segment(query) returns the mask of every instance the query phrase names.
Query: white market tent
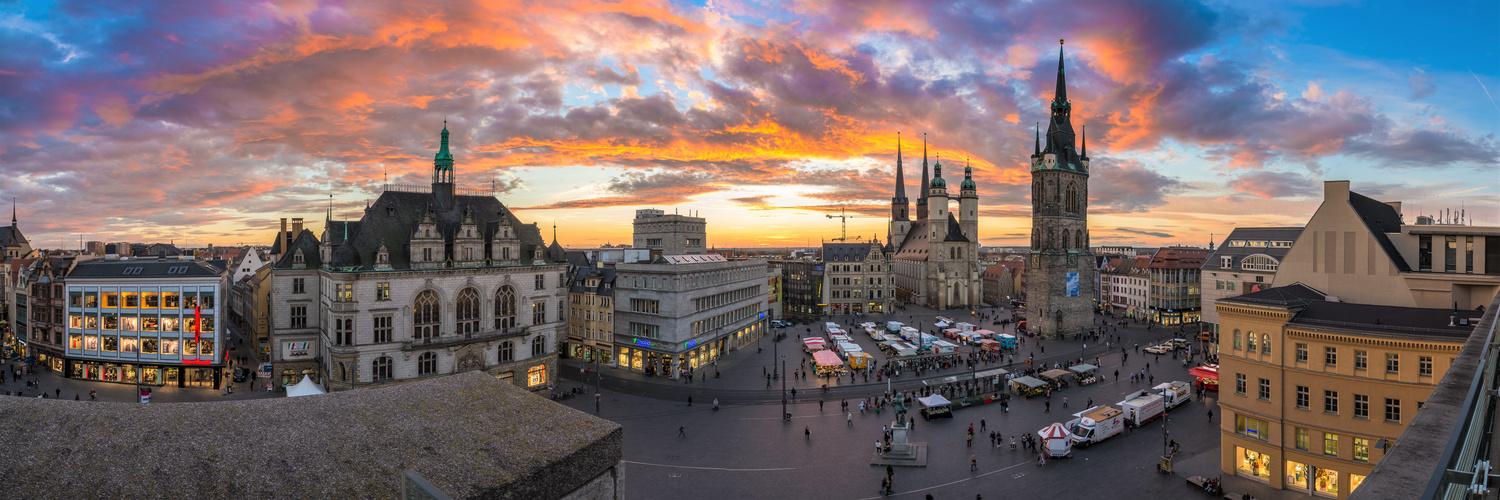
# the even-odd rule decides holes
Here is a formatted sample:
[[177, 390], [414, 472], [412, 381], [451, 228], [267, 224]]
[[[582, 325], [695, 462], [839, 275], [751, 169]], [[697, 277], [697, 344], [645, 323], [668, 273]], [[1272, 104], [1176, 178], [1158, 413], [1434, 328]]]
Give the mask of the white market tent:
[[285, 388], [287, 397], [295, 397], [324, 394], [327, 392], [320, 385], [312, 381], [310, 377], [304, 376], [304, 378], [297, 384]]

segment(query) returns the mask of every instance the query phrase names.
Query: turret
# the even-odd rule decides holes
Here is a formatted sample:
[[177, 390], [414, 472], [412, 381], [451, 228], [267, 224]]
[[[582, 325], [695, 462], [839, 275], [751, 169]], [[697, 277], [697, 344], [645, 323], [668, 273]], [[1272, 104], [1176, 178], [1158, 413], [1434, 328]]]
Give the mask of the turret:
[[936, 245], [946, 238], [948, 226], [948, 197], [946, 189], [946, 182], [941, 176], [941, 160], [939, 156], [933, 167], [933, 176], [927, 189], [928, 202], [929, 254], [937, 250]]
[[441, 142], [439, 151], [435, 155], [432, 187], [432, 193], [439, 206], [445, 209], [453, 207], [455, 200], [455, 193], [453, 181], [453, 167], [454, 161], [449, 149], [449, 133], [444, 120], [444, 127], [441, 132]]
[[977, 212], [979, 207], [976, 184], [972, 178], [972, 167], [966, 163], [965, 178], [961, 184], [960, 203], [960, 212], [958, 216], [963, 233], [970, 242], [977, 242]]

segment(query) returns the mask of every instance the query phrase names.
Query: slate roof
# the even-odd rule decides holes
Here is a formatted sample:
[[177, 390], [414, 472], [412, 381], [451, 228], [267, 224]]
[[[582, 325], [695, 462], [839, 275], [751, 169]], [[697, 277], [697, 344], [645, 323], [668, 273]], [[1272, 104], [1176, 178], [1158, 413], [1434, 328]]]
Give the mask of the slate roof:
[[[449, 242], [443, 260], [452, 258], [452, 242], [461, 227], [466, 212], [471, 212], [484, 244], [486, 258], [490, 258], [490, 244], [498, 232], [502, 219], [510, 224], [520, 243], [519, 253], [521, 262], [529, 263], [536, 247], [546, 245], [537, 226], [522, 223], [513, 212], [492, 196], [457, 195], [452, 206], [444, 208], [430, 193], [386, 191], [365, 210], [359, 221], [329, 221], [329, 238], [335, 247], [330, 267], [354, 270], [373, 270], [377, 254], [382, 244], [388, 249], [390, 268], [397, 270], [411, 269], [410, 254], [410, 238], [425, 213], [431, 208], [439, 233]], [[567, 257], [560, 252], [546, 252], [551, 262], [564, 263]], [[317, 241], [313, 238], [315, 254]], [[310, 261], [307, 267], [316, 267]]]
[[1312, 301], [1320, 301], [1326, 298], [1324, 294], [1312, 288], [1300, 283], [1290, 285], [1265, 289], [1257, 292], [1219, 299], [1218, 302], [1239, 302], [1253, 304], [1288, 306], [1304, 305]]
[[[313, 269], [321, 267], [322, 262], [318, 239], [310, 230], [304, 229], [296, 237], [289, 246], [289, 251], [285, 252], [272, 266], [278, 269], [289, 269], [294, 267], [294, 257], [297, 250], [301, 249], [304, 256], [303, 267]], [[272, 246], [278, 251], [280, 250], [280, 240]]]
[[[591, 293], [602, 296], [613, 296], [616, 271], [613, 267], [580, 267], [574, 275], [570, 288], [570, 293]], [[599, 285], [591, 288], [585, 285], [589, 279], [600, 279]]]
[[[1473, 331], [1477, 322], [1470, 322], [1465, 326], [1452, 319], [1478, 317], [1483, 314], [1475, 311], [1457, 311], [1442, 309], [1399, 307], [1315, 300], [1308, 302], [1306, 307], [1291, 320], [1290, 324], [1313, 326], [1329, 326], [1367, 330], [1381, 330], [1399, 332], [1404, 329], [1410, 333], [1420, 333], [1466, 337]], [[1417, 332], [1412, 332], [1408, 329], [1422, 329]], [[1455, 326], [1449, 326], [1451, 320]]]
[[220, 270], [205, 261], [194, 261], [139, 259], [129, 260], [94, 260], [78, 263], [69, 274], [69, 278], [162, 278], [185, 277], [212, 277], [220, 275]]
[[28, 241], [15, 225], [0, 227], [0, 246], [6, 247], [17, 246], [29, 243]]
[[1241, 261], [1246, 257], [1257, 254], [1263, 254], [1281, 261], [1292, 248], [1288, 247], [1267, 247], [1231, 246], [1230, 242], [1238, 240], [1259, 241], [1288, 241], [1295, 242], [1303, 231], [1304, 227], [1260, 227], [1256, 228], [1235, 228], [1203, 263], [1203, 270], [1223, 269], [1221, 257], [1227, 256], [1231, 257], [1231, 268], [1239, 269]]
[[913, 224], [903, 242], [899, 246], [894, 258], [903, 260], [922, 261], [926, 260], [929, 248], [928, 241], [928, 233], [929, 219], [917, 219]]
[[1202, 267], [1209, 251], [1205, 249], [1189, 248], [1161, 248], [1151, 258], [1149, 266], [1155, 269], [1198, 269]]
[[948, 231], [944, 241], [947, 242], [969, 242], [969, 239], [963, 234], [961, 225], [951, 212], [948, 213]]
[[1401, 218], [1394, 207], [1354, 192], [1350, 191], [1348, 202], [1364, 223], [1392, 263], [1401, 272], [1410, 272], [1411, 269], [1386, 233], [1400, 233]]
[[822, 249], [824, 262], [864, 262], [869, 255], [872, 245], [879, 245], [875, 243], [863, 242], [861, 243], [823, 243]]

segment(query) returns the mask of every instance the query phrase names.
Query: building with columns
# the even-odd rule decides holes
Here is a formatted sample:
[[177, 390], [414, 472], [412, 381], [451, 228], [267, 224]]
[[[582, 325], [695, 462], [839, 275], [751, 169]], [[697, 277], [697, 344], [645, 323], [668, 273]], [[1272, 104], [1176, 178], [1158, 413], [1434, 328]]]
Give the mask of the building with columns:
[[1051, 338], [1080, 334], [1091, 329], [1093, 324], [1094, 298], [1082, 288], [1094, 282], [1095, 264], [1089, 245], [1087, 222], [1089, 165], [1085, 138], [1080, 149], [1075, 149], [1075, 136], [1071, 124], [1071, 103], [1067, 100], [1063, 55], [1060, 47], [1055, 91], [1044, 149], [1039, 131], [1031, 158], [1033, 219], [1031, 249], [1028, 262], [1029, 285], [1028, 296], [1028, 328], [1041, 336]]
[[435, 160], [431, 191], [419, 192], [388, 187], [357, 221], [333, 221], [330, 212], [321, 239], [294, 219], [293, 230], [280, 232], [273, 246], [270, 299], [271, 349], [275, 383], [294, 384], [307, 373], [334, 390], [379, 385], [478, 370], [528, 389], [540, 391], [556, 380], [556, 359], [566, 321], [568, 294], [567, 260], [556, 240], [547, 246], [536, 224], [525, 224], [496, 197], [463, 195], [456, 193], [454, 163], [445, 126]]
[[895, 273], [897, 300], [939, 309], [960, 309], [977, 307], [982, 304], [981, 268], [979, 260], [978, 211], [977, 187], [972, 179], [972, 169], [966, 165], [964, 179], [959, 186], [958, 213], [951, 212], [950, 200], [940, 158], [933, 164], [933, 176], [929, 181], [925, 138], [923, 146], [923, 167], [915, 220], [909, 217], [910, 204], [906, 195], [901, 153], [898, 139], [895, 191], [892, 201], [889, 235]]

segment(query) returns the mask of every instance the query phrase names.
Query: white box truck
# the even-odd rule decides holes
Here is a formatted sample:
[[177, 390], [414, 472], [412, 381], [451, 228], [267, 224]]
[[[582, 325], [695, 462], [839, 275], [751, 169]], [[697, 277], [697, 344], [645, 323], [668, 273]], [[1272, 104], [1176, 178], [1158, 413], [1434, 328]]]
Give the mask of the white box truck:
[[1153, 389], [1156, 393], [1162, 395], [1165, 399], [1165, 408], [1170, 409], [1185, 403], [1191, 401], [1193, 397], [1193, 390], [1189, 383], [1181, 381], [1174, 381], [1157, 385]]
[[1119, 409], [1109, 406], [1091, 408], [1074, 414], [1076, 418], [1065, 424], [1073, 435], [1073, 439], [1079, 448], [1083, 448], [1118, 434], [1123, 430], [1125, 413]]
[[1126, 422], [1138, 427], [1162, 414], [1165, 409], [1164, 403], [1165, 399], [1161, 395], [1142, 390], [1131, 394], [1117, 404], [1124, 413]]

